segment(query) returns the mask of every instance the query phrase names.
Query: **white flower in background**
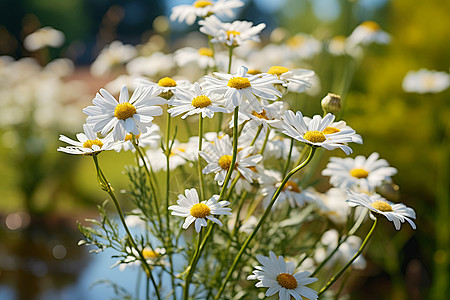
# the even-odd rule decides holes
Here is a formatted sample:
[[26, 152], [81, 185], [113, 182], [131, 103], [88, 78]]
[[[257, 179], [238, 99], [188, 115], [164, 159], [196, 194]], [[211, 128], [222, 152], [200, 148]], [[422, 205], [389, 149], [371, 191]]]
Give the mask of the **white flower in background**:
[[184, 66], [190, 63], [194, 63], [198, 65], [203, 70], [214, 67], [215, 63], [213, 55], [214, 54], [212, 49], [203, 47], [199, 49], [195, 49], [190, 47], [186, 47], [177, 50], [174, 55], [174, 58], [178, 66]]
[[215, 14], [219, 16], [225, 16], [231, 18], [235, 16], [233, 9], [243, 6], [245, 4], [241, 1], [237, 0], [230, 0], [206, 1], [201, 1], [197, 0], [191, 5], [179, 5], [172, 8], [172, 12], [170, 16], [170, 20], [173, 21], [186, 22], [186, 24], [191, 25], [196, 21], [197, 17], [204, 18], [210, 15]]
[[[169, 169], [172, 170], [176, 169], [178, 166], [185, 165], [189, 161], [193, 162], [197, 160], [198, 156], [198, 137], [191, 137], [187, 143], [181, 143], [177, 140], [175, 140], [173, 146], [172, 144], [171, 152], [169, 155]], [[145, 160], [151, 165], [152, 169], [156, 172], [162, 170], [167, 171], [167, 161], [166, 156], [162, 148], [158, 147], [158, 148], [146, 150]]]
[[406, 75], [403, 80], [402, 87], [405, 92], [410, 92], [423, 94], [424, 93], [438, 93], [443, 91], [447, 89], [450, 85], [450, 75], [445, 72], [434, 71], [425, 69], [421, 69], [417, 71], [409, 71]]
[[142, 77], [139, 75], [132, 75], [122, 74], [117, 77], [105, 85], [104, 88], [110, 92], [112, 94], [119, 94], [121, 90], [121, 89], [124, 85], [127, 86], [130, 91], [135, 91], [138, 85], [138, 80]]
[[379, 159], [379, 153], [374, 152], [367, 158], [361, 155], [354, 158], [345, 158], [331, 157], [329, 162], [321, 174], [324, 176], [330, 176], [330, 182], [333, 186], [345, 189], [347, 188], [359, 191], [372, 192], [385, 181], [390, 182], [392, 176], [396, 174], [397, 170], [389, 165], [387, 161], [383, 159]]
[[128, 227], [132, 228], [136, 227], [142, 230], [145, 230], [146, 224], [145, 217], [143, 213], [140, 209], [133, 209], [129, 215], [128, 213], [125, 217], [125, 221]]
[[257, 98], [257, 96], [263, 99], [274, 100], [283, 95], [273, 85], [282, 82], [271, 75], [267, 74], [251, 75], [247, 74], [248, 69], [242, 65], [235, 75], [220, 73], [212, 73], [216, 77], [204, 76], [205, 82], [202, 83], [202, 88], [208, 93], [210, 92], [220, 94], [225, 98], [225, 105], [228, 110], [234, 110], [235, 107], [240, 105], [244, 99], [247, 99], [253, 110], [258, 113], [262, 113], [263, 109], [262, 106]]
[[310, 59], [315, 55], [322, 51], [322, 45], [320, 41], [309, 35], [300, 33], [293, 36], [286, 40], [284, 47], [284, 55], [288, 58], [292, 60], [302, 59], [306, 60]]
[[373, 21], [365, 21], [356, 27], [347, 39], [348, 47], [351, 48], [356, 46], [361, 45], [365, 46], [373, 43], [382, 44], [388, 44], [390, 41], [390, 35], [384, 31], [380, 28], [379, 24]]
[[368, 195], [364, 193], [360, 194], [350, 191], [347, 202], [351, 207], [360, 206], [367, 208], [371, 211], [370, 216], [373, 219], [377, 218], [371, 213], [381, 214], [386, 217], [389, 221], [393, 222], [396, 230], [398, 230], [401, 228], [401, 224], [405, 222], [405, 220], [410, 224], [413, 229], [416, 229], [416, 224], [410, 219], [415, 219], [416, 217], [415, 211], [413, 209], [406, 206], [402, 203], [393, 203], [385, 199], [378, 194]]
[[335, 56], [339, 56], [348, 55], [354, 57], [361, 57], [362, 53], [362, 51], [361, 47], [353, 45], [349, 46], [349, 44], [346, 37], [339, 35], [341, 36], [336, 36], [334, 37], [328, 42], [327, 47], [328, 52]]
[[125, 45], [119, 41], [113, 41], [111, 44], [103, 48], [100, 53], [92, 64], [90, 68], [91, 73], [95, 76], [100, 77], [108, 74], [115, 69], [122, 66], [133, 58], [137, 55], [137, 51], [135, 47], [131, 45]]
[[291, 70], [285, 67], [281, 66], [273, 66], [266, 72], [275, 76], [279, 79], [283, 81], [283, 86], [287, 87], [290, 91], [299, 93], [312, 86], [312, 79], [315, 73], [311, 70], [303, 69], [295, 69]]
[[[160, 131], [160, 127], [154, 123], [148, 130], [145, 134], [140, 134], [135, 136], [139, 146], [141, 147], [145, 147], [149, 146], [153, 148], [159, 146], [161, 138]], [[113, 149], [117, 152], [124, 151], [135, 151], [135, 148], [132, 142], [132, 134], [127, 134], [124, 141], [116, 143]]]
[[[263, 109], [261, 113], [258, 113], [252, 109], [252, 107], [246, 102], [242, 103], [239, 109], [238, 120], [238, 125], [240, 125], [247, 121], [241, 133], [246, 134], [251, 128], [258, 128], [261, 124], [266, 131], [269, 127], [276, 128], [281, 128], [282, 123], [281, 118], [284, 112], [285, 102], [279, 101], [274, 102], [270, 104], [265, 100], [261, 100], [262, 107]], [[234, 115], [229, 123], [231, 129], [234, 125]]]
[[75, 69], [74, 63], [69, 59], [65, 58], [57, 58], [59, 59], [55, 59], [47, 64], [42, 70], [45, 75], [57, 77], [65, 77], [73, 74]]
[[295, 114], [290, 110], [285, 112], [283, 127], [284, 129], [283, 133], [299, 141], [315, 147], [322, 147], [328, 150], [339, 148], [344, 151], [347, 155], [352, 153], [352, 149], [344, 143], [352, 142], [352, 138], [355, 134], [355, 130], [343, 130], [335, 133], [327, 134], [323, 132], [334, 120], [335, 116], [331, 114], [327, 114], [323, 119], [320, 115], [315, 115], [310, 122], [306, 123], [300, 111]]
[[207, 227], [207, 219], [221, 226], [223, 226], [222, 222], [213, 215], [231, 215], [231, 208], [224, 207], [231, 203], [227, 201], [222, 201], [218, 202], [219, 198], [219, 195], [214, 195], [208, 200], [200, 202], [198, 196], [196, 189], [185, 189], [185, 195], [181, 194], [178, 196], [177, 205], [169, 206], [168, 210], [172, 210], [172, 215], [186, 217], [184, 224], [182, 226], [183, 229], [187, 229], [191, 224], [195, 222], [195, 230], [200, 233], [201, 227]]
[[342, 189], [336, 188], [331, 188], [324, 194], [318, 194], [319, 198], [318, 198], [316, 203], [320, 214], [325, 216], [334, 223], [338, 225], [344, 225], [347, 221], [350, 209], [346, 201], [348, 198], [348, 193]]
[[133, 59], [126, 64], [126, 70], [128, 74], [133, 75], [144, 75], [148, 76], [153, 77], [160, 74], [165, 74], [170, 73], [171, 69], [175, 67], [175, 62], [172, 54], [167, 54], [160, 52], [156, 52], [148, 56], [139, 56]]
[[[293, 208], [297, 206], [301, 207], [307, 203], [315, 202], [317, 198], [316, 194], [309, 189], [305, 190], [302, 190], [295, 181], [288, 180], [285, 185], [275, 202], [273, 208], [280, 207], [285, 201], [289, 202], [290, 206]], [[259, 173], [258, 180], [261, 186], [261, 192], [264, 197], [263, 203], [264, 207], [268, 206], [273, 196], [276, 191], [281, 185], [282, 178], [280, 173], [276, 171], [272, 170], [264, 170], [263, 172]]]
[[47, 26], [39, 29], [25, 37], [24, 42], [24, 47], [29, 51], [36, 51], [40, 49], [48, 46], [56, 48], [62, 46], [64, 42], [65, 38], [63, 32], [62, 32], [51, 27]]
[[174, 92], [175, 97], [174, 97], [166, 103], [173, 107], [168, 110], [168, 113], [173, 117], [183, 114], [182, 119], [195, 114], [201, 114], [201, 118], [209, 117], [207, 118], [212, 118], [216, 112], [228, 113], [228, 110], [221, 106], [221, 96], [217, 94], [210, 94], [208, 97], [201, 89], [199, 84], [195, 81], [193, 89], [179, 89]]
[[[347, 125], [346, 122], [341, 120], [337, 122], [333, 122], [326, 127], [323, 131], [324, 134], [330, 134], [337, 133], [343, 131], [349, 131], [353, 130], [354, 132], [354, 129]], [[354, 133], [351, 137], [353, 142], [358, 144], [362, 144], [363, 142], [361, 135]], [[312, 119], [306, 116], [303, 118], [306, 124], [310, 123]]]
[[[214, 180], [218, 181], [221, 186], [231, 165], [233, 151], [232, 144], [228, 135], [227, 135], [222, 138], [214, 140], [214, 144], [210, 143], [204, 143], [203, 150], [198, 153], [207, 161], [208, 165], [201, 171], [205, 174], [216, 173]], [[254, 172], [251, 168], [256, 166], [257, 163], [262, 160], [262, 155], [251, 155], [254, 148], [252, 147], [246, 147], [237, 152], [236, 158], [235, 171], [234, 169], [231, 175], [231, 179], [237, 176], [237, 172], [250, 182], [253, 182]]]
[[103, 139], [99, 139], [90, 126], [84, 124], [83, 129], [84, 133], [78, 133], [76, 136], [78, 141], [73, 140], [61, 134], [59, 140], [72, 145], [65, 147], [60, 147], [56, 150], [66, 153], [71, 154], [92, 155], [96, 155], [103, 151], [107, 150], [111, 150], [113, 147], [113, 142], [108, 138]]
[[168, 100], [173, 97], [173, 93], [180, 88], [183, 89], [189, 89], [193, 85], [189, 81], [185, 80], [175, 80], [170, 77], [163, 77], [156, 83], [150, 81], [142, 78], [138, 79], [137, 83], [139, 88], [140, 87], [147, 89], [154, 89], [156, 93], [160, 96]]
[[162, 115], [162, 109], [159, 105], [165, 104], [165, 100], [157, 96], [154, 89], [148, 89], [138, 88], [129, 99], [128, 89], [125, 85], [121, 91], [118, 102], [108, 91], [101, 89], [93, 100], [93, 106], [89, 106], [83, 109], [83, 112], [88, 115], [86, 123], [92, 126], [94, 131], [105, 135], [112, 130], [114, 141], [124, 141], [127, 134], [132, 133], [136, 135], [147, 132], [147, 128], [153, 125], [154, 116]]
[[[126, 250], [129, 255], [123, 260], [119, 261], [111, 267], [116, 267], [114, 266], [119, 265], [119, 270], [124, 271], [128, 267], [135, 267], [140, 266], [142, 262], [141, 260], [140, 253], [134, 248], [126, 247]], [[166, 263], [161, 260], [165, 253], [166, 253], [166, 249], [157, 247], [152, 250], [151, 248], [147, 246], [142, 251], [143, 256], [146, 260], [150, 267], [157, 265], [162, 265]]]
[[247, 41], [253, 41], [260, 42], [259, 33], [267, 26], [263, 23], [253, 26], [253, 23], [248, 21], [235, 21], [232, 23], [225, 23], [220, 21], [215, 15], [208, 17], [204, 20], [199, 21], [200, 28], [200, 32], [212, 37], [211, 42], [214, 43], [220, 43], [232, 47], [238, 46], [242, 44]]
[[[362, 241], [358, 236], [351, 235], [342, 243], [329, 261], [324, 265], [330, 267], [337, 263], [343, 265], [349, 261], [358, 251], [361, 245]], [[334, 251], [338, 245], [339, 239], [339, 235], [335, 228], [327, 231], [322, 235], [321, 240], [323, 247], [316, 250], [314, 256], [315, 260], [320, 263]], [[352, 268], [362, 270], [366, 268], [366, 261], [361, 254], [352, 264]]]
[[268, 297], [278, 293], [281, 300], [288, 300], [292, 297], [298, 300], [300, 300], [304, 297], [311, 300], [318, 299], [317, 292], [305, 285], [307, 285], [317, 281], [317, 278], [311, 278], [309, 272], [303, 272], [295, 273], [295, 262], [286, 262], [282, 256], [276, 256], [275, 252], [269, 251], [269, 257], [258, 255], [255, 257], [262, 266], [256, 266], [253, 274], [248, 276], [246, 280], [259, 280], [255, 286], [258, 287], [269, 287], [265, 294]]

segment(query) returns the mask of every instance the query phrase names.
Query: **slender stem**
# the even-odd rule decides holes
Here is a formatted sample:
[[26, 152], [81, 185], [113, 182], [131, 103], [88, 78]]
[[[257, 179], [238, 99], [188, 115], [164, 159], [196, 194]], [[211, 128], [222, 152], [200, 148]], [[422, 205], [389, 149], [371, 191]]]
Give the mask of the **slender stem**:
[[[198, 154], [198, 172], [200, 188], [200, 197], [201, 201], [205, 200], [204, 189], [204, 180], [202, 171], [201, 158], [200, 154]], [[203, 119], [201, 113], [199, 116], [199, 131], [198, 136], [199, 134], [198, 141], [198, 152], [202, 151], [203, 128]]]
[[253, 146], [255, 143], [258, 137], [262, 130], [263, 126], [264, 125], [259, 125], [257, 132], [255, 136], [250, 145], [251, 146]]
[[291, 159], [294, 143], [294, 139], [292, 138], [291, 138], [290, 145], [290, 147], [287, 160], [286, 161], [285, 166], [283, 170], [283, 176], [282, 174], [283, 178], [286, 174], [288, 170]]
[[97, 155], [94, 155], [93, 158], [96, 169], [99, 182], [101, 188], [109, 194], [115, 206], [122, 224], [126, 232], [129, 241], [134, 249], [138, 252], [141, 259], [144, 270], [147, 276], [151, 280], [153, 285], [155, 288], [155, 292], [158, 299], [161, 299], [157, 287], [156, 283], [153, 277], [152, 272], [146, 260], [143, 255], [142, 251], [140, 251], [135, 242], [129, 230], [124, 217], [123, 212], [117, 199], [109, 182], [100, 167], [98, 161]]
[[260, 154], [263, 155], [265, 148], [266, 147], [270, 132], [270, 128], [267, 128], [266, 134], [261, 150], [260, 149]]
[[185, 285], [184, 289], [183, 298], [185, 300], [187, 300], [189, 296], [189, 287], [193, 274], [194, 274], [197, 262], [200, 255], [200, 248], [202, 240], [202, 231], [201, 229], [198, 235], [197, 247], [195, 251], [189, 267], [188, 268], [189, 270], [185, 280]]
[[231, 73], [231, 69], [232, 61], [233, 51], [234, 47], [233, 46], [229, 46], [229, 59], [228, 72], [226, 73], [230, 74]]
[[310, 146], [310, 151], [309, 155], [303, 163], [292, 170], [288, 173], [281, 183], [280, 187], [276, 191], [273, 196], [269, 204], [261, 218], [255, 228], [250, 235], [246, 240], [235, 258], [215, 298], [215, 299], [219, 299], [226, 286], [226, 285], [237, 265], [241, 257], [252, 240], [264, 222], [271, 210], [276, 200], [289, 179], [297, 172], [306, 166], [311, 160], [314, 155], [316, 148]]
[[339, 278], [347, 269], [358, 257], [362, 252], [370, 239], [371, 238], [377, 223], [377, 219], [375, 219], [373, 224], [369, 232], [360, 247], [357, 253], [353, 256], [351, 260], [339, 270], [337, 274], [333, 276], [323, 288], [319, 291], [318, 295], [319, 297], [332, 285], [336, 282]]

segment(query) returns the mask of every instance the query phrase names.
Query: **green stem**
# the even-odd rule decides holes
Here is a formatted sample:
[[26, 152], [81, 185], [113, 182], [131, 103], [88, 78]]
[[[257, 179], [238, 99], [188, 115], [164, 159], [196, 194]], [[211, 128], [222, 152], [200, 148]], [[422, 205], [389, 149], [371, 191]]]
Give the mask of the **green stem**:
[[255, 136], [250, 145], [251, 146], [253, 146], [255, 143], [258, 137], [262, 130], [263, 126], [264, 125], [260, 125], [258, 128], [257, 132]]
[[287, 160], [286, 161], [285, 166], [283, 170], [283, 176], [282, 174], [283, 178], [286, 174], [289, 168], [289, 166], [291, 159], [294, 143], [294, 139], [292, 138], [291, 138], [290, 147]]
[[270, 212], [276, 200], [286, 184], [290, 177], [303, 168], [309, 163], [314, 155], [316, 148], [310, 146], [310, 151], [309, 155], [303, 163], [292, 170], [288, 173], [281, 183], [280, 187], [276, 191], [273, 196], [269, 204], [261, 218], [255, 228], [250, 235], [245, 241], [233, 262], [215, 298], [215, 299], [219, 299], [226, 286], [227, 283], [246, 249], [262, 225]]
[[202, 239], [202, 230], [200, 230], [198, 237], [197, 246], [190, 264], [188, 267], [189, 270], [185, 280], [185, 284], [183, 296], [183, 299], [186, 300], [189, 298], [189, 286], [193, 275], [195, 271], [196, 265], [200, 255], [200, 247]]
[[229, 59], [228, 72], [226, 73], [230, 74], [231, 72], [232, 59], [233, 51], [234, 47], [233, 46], [229, 46]]
[[[199, 153], [198, 155], [198, 172], [200, 188], [200, 197], [201, 201], [205, 200], [204, 189], [204, 180], [202, 170], [201, 161], [201, 157]], [[202, 151], [203, 128], [203, 119], [201, 113], [199, 116], [199, 127], [198, 148], [198, 152]]]
[[150, 268], [146, 260], [143, 255], [142, 251], [140, 251], [135, 242], [129, 230], [124, 217], [123, 212], [117, 199], [109, 182], [99, 166], [97, 155], [94, 155], [93, 158], [95, 166], [97, 171], [97, 175], [99, 182], [101, 188], [109, 194], [115, 206], [122, 224], [127, 234], [128, 240], [133, 248], [138, 252], [141, 259], [144, 270], [148, 278], [150, 278], [155, 289], [155, 292], [158, 299], [161, 299], [157, 287], [156, 283], [154, 279]]
[[270, 128], [267, 128], [266, 134], [262, 147], [260, 151], [260, 153], [262, 156], [265, 150], [265, 146], [266, 147], [270, 132]]
[[358, 257], [362, 252], [370, 239], [371, 238], [377, 223], [377, 219], [375, 219], [373, 224], [369, 232], [360, 247], [357, 253], [353, 256], [351, 260], [339, 270], [337, 274], [333, 276], [323, 288], [319, 291], [318, 295], [319, 297], [332, 285], [336, 282], [339, 278], [347, 269]]

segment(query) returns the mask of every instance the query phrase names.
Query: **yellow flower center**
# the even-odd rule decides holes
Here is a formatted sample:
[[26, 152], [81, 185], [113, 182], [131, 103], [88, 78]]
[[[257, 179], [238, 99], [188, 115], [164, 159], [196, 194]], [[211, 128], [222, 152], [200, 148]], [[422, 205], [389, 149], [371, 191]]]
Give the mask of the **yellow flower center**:
[[117, 105], [114, 111], [114, 115], [117, 119], [124, 120], [129, 118], [133, 116], [137, 112], [135, 107], [131, 104], [127, 102], [125, 102]]
[[163, 77], [165, 78], [161, 78], [158, 82], [158, 86], [167, 87], [173, 87], [177, 86], [176, 81], [169, 77]]
[[212, 2], [210, 1], [195, 1], [193, 5], [193, 6], [197, 8], [201, 8], [212, 5]]
[[301, 193], [301, 189], [299, 187], [295, 182], [291, 181], [287, 181], [283, 189], [283, 190], [287, 190], [298, 193]]
[[331, 134], [335, 133], [340, 132], [340, 129], [333, 127], [326, 127], [322, 132], [325, 134]]
[[142, 252], [143, 255], [145, 259], [149, 259], [156, 258], [160, 255], [158, 253], [150, 249], [146, 248], [144, 248]]
[[191, 105], [197, 108], [203, 108], [208, 106], [212, 104], [210, 98], [204, 95], [199, 95], [201, 96], [194, 97], [192, 101]]
[[257, 69], [249, 69], [247, 72], [247, 74], [254, 75], [256, 75], [261, 73], [261, 71]]
[[239, 89], [243, 89], [247, 88], [251, 86], [250, 80], [248, 78], [242, 77], [232, 77], [228, 82], [227, 86], [232, 88]]
[[264, 110], [260, 113], [258, 113], [254, 111], [252, 111], [252, 115], [257, 117], [261, 119], [264, 119], [269, 120], [267, 116], [266, 117], [267, 111], [263, 109]]
[[196, 218], [204, 218], [209, 215], [210, 215], [211, 211], [209, 207], [206, 204], [202, 203], [198, 203], [196, 204], [195, 204], [191, 207], [190, 212], [191, 215]]
[[279, 76], [289, 71], [289, 69], [285, 67], [279, 66], [273, 66], [266, 72], [269, 74], [270, 74], [274, 75]]
[[376, 22], [372, 21], [366, 21], [362, 23], [361, 26], [365, 27], [365, 28], [375, 32], [376, 31], [380, 30], [380, 27]]
[[300, 46], [305, 43], [305, 37], [297, 35], [290, 38], [286, 41], [286, 45], [290, 47], [291, 48], [295, 48]]
[[231, 35], [233, 35], [235, 37], [238, 35], [242, 34], [241, 33], [237, 31], [231, 30], [233, 31], [226, 31], [228, 38], [229, 41]]
[[367, 178], [369, 174], [366, 170], [359, 168], [354, 168], [350, 170], [351, 177], [352, 176], [358, 178], [358, 179]]
[[289, 289], [294, 289], [296, 288], [298, 284], [297, 281], [293, 275], [286, 273], [280, 273], [276, 278], [277, 282], [284, 288]]
[[393, 210], [390, 204], [384, 201], [378, 200], [371, 204], [372, 207], [380, 211], [385, 212], [389, 212], [393, 211]]
[[213, 57], [213, 53], [212, 49], [203, 47], [198, 50], [198, 53], [203, 56]]
[[316, 130], [312, 131], [307, 131], [304, 135], [303, 137], [304, 139], [313, 143], [320, 143], [325, 141], [326, 139], [325, 135], [321, 132]]
[[232, 161], [232, 156], [230, 155], [224, 155], [220, 157], [219, 161], [219, 165], [222, 169], [227, 170], [229, 169]]
[[99, 146], [101, 148], [103, 145], [102, 141], [98, 140], [100, 139], [97, 139], [93, 140], [88, 140], [83, 143], [83, 148], [88, 148], [92, 149], [92, 146], [95, 145]]
[[[132, 139], [132, 134], [127, 134], [125, 138], [125, 141], [131, 141]], [[141, 134], [137, 134], [139, 135], [136, 135], [136, 139], [138, 139], [139, 138]]]

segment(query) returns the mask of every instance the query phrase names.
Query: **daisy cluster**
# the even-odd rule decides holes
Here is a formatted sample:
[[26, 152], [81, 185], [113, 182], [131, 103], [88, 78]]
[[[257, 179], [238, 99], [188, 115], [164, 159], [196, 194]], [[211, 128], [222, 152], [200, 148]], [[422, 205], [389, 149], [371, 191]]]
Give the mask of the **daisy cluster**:
[[[102, 189], [110, 194], [119, 212], [123, 216], [111, 186], [99, 165], [98, 156], [105, 151], [135, 152], [138, 166], [126, 169], [132, 184], [127, 194], [137, 207], [122, 223], [126, 229], [131, 223], [148, 232], [137, 240], [139, 245], [123, 243], [117, 264], [122, 268], [128, 265], [140, 265], [148, 273], [157, 272], [171, 276], [173, 294], [177, 293], [177, 286], [182, 286], [185, 300], [190, 296], [189, 285], [193, 284], [218, 298], [224, 293], [230, 297], [235, 289], [253, 296], [258, 292], [244, 285], [240, 279], [257, 280], [256, 287], [267, 288], [265, 296], [278, 295], [280, 299], [317, 299], [321, 292], [305, 286], [319, 281], [314, 275], [322, 268], [353, 261], [353, 268], [365, 268], [365, 258], [353, 259], [360, 254], [361, 239], [353, 234], [354, 230], [343, 236], [336, 233], [348, 224], [358, 227], [364, 220], [366, 207], [373, 218], [382, 214], [398, 229], [405, 220], [414, 228], [415, 211], [402, 204], [394, 204], [376, 193], [385, 185], [395, 186], [391, 177], [398, 172], [376, 153], [345, 158], [333, 157], [321, 174], [329, 177], [332, 188], [324, 192], [317, 191], [311, 178], [318, 164], [309, 164], [317, 153], [338, 150], [341, 155], [351, 155], [353, 143], [361, 144], [364, 139], [345, 121], [340, 119], [341, 100], [339, 95], [329, 93], [321, 101], [323, 113], [306, 116], [292, 99], [306, 92], [319, 101], [320, 81], [315, 72], [307, 68], [312, 58], [323, 50], [340, 55], [358, 56], [371, 43], [389, 43], [389, 35], [374, 22], [366, 22], [357, 27], [346, 39], [340, 39], [341, 46], [300, 33], [288, 38], [262, 46], [262, 32], [266, 25], [240, 20], [225, 22], [222, 17], [233, 18], [244, 2], [238, 0], [196, 1], [191, 5], [181, 5], [173, 8], [170, 19], [192, 25], [197, 21], [203, 38], [200, 43], [178, 49], [173, 54], [154, 51], [150, 54], [143, 50], [147, 45], [134, 49], [130, 45], [114, 42], [102, 51], [90, 70], [97, 76], [120, 69], [123, 73], [99, 91], [83, 112], [88, 117], [76, 141], [61, 134], [60, 140], [68, 144], [57, 151], [93, 157]], [[315, 241], [311, 249], [316, 255], [307, 255], [297, 242], [286, 260], [272, 252], [292, 238], [299, 236]], [[303, 223], [318, 221], [322, 224], [327, 218], [332, 227], [324, 231], [313, 230], [318, 237], [310, 239], [300, 230]], [[248, 277], [241, 275], [229, 282], [235, 270], [245, 271], [246, 265], [260, 263]], [[186, 268], [174, 263], [174, 257], [182, 253]], [[98, 241], [92, 241], [91, 231], [85, 230], [86, 243], [98, 245]], [[179, 240], [184, 229], [191, 234], [183, 235], [185, 246]], [[226, 292], [227, 284], [232, 284], [235, 288]], [[362, 207], [355, 213], [350, 207]], [[193, 129], [192, 123], [198, 123], [198, 130]], [[156, 284], [154, 294], [159, 297]], [[269, 253], [268, 258], [259, 253]]]

